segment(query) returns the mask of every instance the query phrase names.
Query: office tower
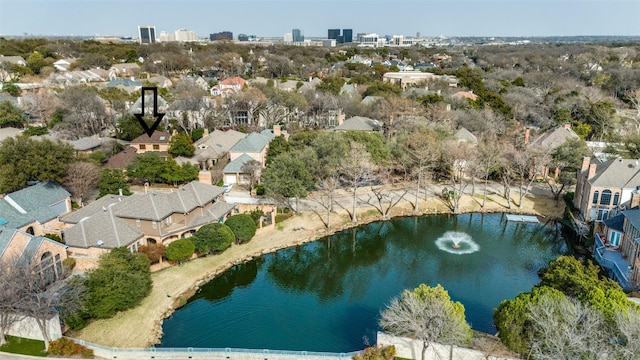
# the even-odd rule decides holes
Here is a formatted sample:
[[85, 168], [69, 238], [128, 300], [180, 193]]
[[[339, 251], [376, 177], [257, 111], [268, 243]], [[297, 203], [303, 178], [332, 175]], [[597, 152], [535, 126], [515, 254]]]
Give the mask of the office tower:
[[138, 26], [139, 38], [140, 45], [141, 44], [148, 44], [155, 43], [156, 41], [156, 35], [155, 26]]
[[340, 29], [328, 29], [328, 39], [335, 39], [337, 40], [340, 35]]
[[292, 32], [293, 40], [294, 44], [296, 42], [304, 42], [304, 34], [302, 30], [300, 29], [293, 29]]
[[351, 29], [343, 29], [342, 31], [343, 43], [351, 43], [353, 40], [353, 30]]
[[233, 40], [233, 33], [229, 31], [223, 31], [221, 32], [210, 34], [210, 40], [213, 41], [221, 40], [225, 39], [228, 40]]
[[289, 44], [293, 42], [293, 35], [290, 33], [285, 33], [283, 37], [283, 42]]
[[246, 34], [239, 34], [238, 37], [238, 41], [245, 42], [243, 41], [247, 41], [249, 40], [249, 36]]

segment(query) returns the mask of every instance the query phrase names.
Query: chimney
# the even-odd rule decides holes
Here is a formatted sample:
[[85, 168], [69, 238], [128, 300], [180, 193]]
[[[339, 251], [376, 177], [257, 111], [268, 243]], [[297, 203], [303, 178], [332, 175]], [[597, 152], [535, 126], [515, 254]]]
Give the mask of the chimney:
[[273, 133], [275, 137], [276, 135], [276, 137], [281, 135], [281, 126], [279, 125], [274, 125], [273, 128]]
[[565, 129], [571, 129], [572, 126], [570, 122], [566, 122], [562, 124], [562, 127]]
[[581, 171], [584, 171], [588, 169], [590, 165], [590, 160], [592, 159], [588, 156], [584, 156], [583, 159], [581, 167]]
[[631, 198], [629, 202], [629, 209], [631, 209], [640, 206], [640, 189], [637, 188], [631, 192]]
[[203, 137], [207, 137], [209, 135], [209, 131], [207, 127], [205, 127], [203, 133]]
[[588, 170], [587, 180], [592, 178], [595, 174], [596, 172], [597, 164], [593, 163], [595, 164], [590, 164]]
[[119, 188], [118, 191], [119, 196], [123, 197], [121, 196], [123, 196], [123, 192], [122, 188]]
[[530, 130], [529, 128], [525, 128], [524, 141], [524, 143], [525, 145], [529, 143], [530, 135]]

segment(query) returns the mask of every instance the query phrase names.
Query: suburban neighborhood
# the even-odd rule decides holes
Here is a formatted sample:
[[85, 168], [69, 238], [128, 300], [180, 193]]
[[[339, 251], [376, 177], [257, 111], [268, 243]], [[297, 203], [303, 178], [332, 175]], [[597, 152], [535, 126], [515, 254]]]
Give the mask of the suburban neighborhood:
[[[540, 282], [493, 305], [492, 333], [483, 335], [465, 319], [465, 306], [439, 284], [410, 286], [377, 311], [377, 338], [347, 356], [356, 359], [424, 358], [456, 353], [461, 358], [536, 358], [632, 359], [640, 357], [640, 123], [640, 42], [636, 41], [527, 42], [485, 41], [478, 43], [359, 33], [354, 39], [350, 29], [328, 29], [328, 39], [306, 39], [298, 28], [279, 42], [221, 33], [199, 42], [187, 29], [155, 36], [155, 27], [138, 27], [139, 39], [90, 39], [0, 38], [0, 348], [21, 338], [37, 341], [52, 355], [112, 358], [160, 357], [163, 321], [199, 294], [208, 282], [266, 255], [293, 248], [292, 259], [309, 257], [300, 246], [352, 229], [352, 251], [365, 247], [365, 253], [351, 256], [356, 267], [371, 253], [391, 251], [357, 245], [356, 231], [367, 225], [396, 218], [504, 214], [549, 231], [566, 250], [538, 268], [528, 263]], [[442, 318], [446, 319], [435, 331], [430, 320], [417, 325], [400, 319]], [[454, 239], [448, 252], [455, 254], [461, 243]], [[340, 246], [322, 255], [338, 257]], [[288, 358], [308, 358], [305, 350]], [[72, 345], [72, 353], [56, 352]], [[388, 236], [381, 230], [373, 238]]]

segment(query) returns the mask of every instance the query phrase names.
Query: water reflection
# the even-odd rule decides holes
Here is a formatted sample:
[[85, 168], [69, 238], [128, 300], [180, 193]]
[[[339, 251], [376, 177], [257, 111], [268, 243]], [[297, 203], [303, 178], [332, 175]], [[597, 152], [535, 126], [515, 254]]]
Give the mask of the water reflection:
[[[209, 283], [192, 299], [163, 323], [162, 347], [226, 347], [344, 352], [360, 349], [366, 346], [363, 337], [374, 343], [379, 312], [390, 299], [406, 288], [413, 288], [422, 283], [430, 285], [443, 284], [453, 299], [465, 304], [467, 319], [474, 329], [490, 333], [495, 333], [492, 318], [493, 309], [504, 299], [512, 298], [520, 292], [528, 290], [538, 281], [537, 271], [563, 252], [564, 242], [554, 230], [531, 224], [507, 222], [501, 214], [468, 214], [457, 216], [446, 215], [416, 218], [400, 218], [347, 230], [315, 242], [277, 252], [234, 267]], [[436, 247], [436, 240], [451, 231], [469, 234], [479, 246], [479, 251], [463, 255], [450, 254]]]

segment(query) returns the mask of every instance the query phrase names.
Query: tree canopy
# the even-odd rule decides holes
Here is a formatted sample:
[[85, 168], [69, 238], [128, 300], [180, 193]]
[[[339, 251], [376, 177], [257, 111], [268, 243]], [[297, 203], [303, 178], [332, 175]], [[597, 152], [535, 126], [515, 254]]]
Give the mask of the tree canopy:
[[15, 191], [27, 186], [27, 182], [36, 180], [44, 182], [52, 180], [62, 183], [68, 166], [74, 158], [74, 151], [71, 145], [46, 139], [37, 140], [30, 137], [21, 136], [8, 138], [0, 143], [0, 193]]
[[229, 217], [224, 223], [233, 233], [238, 244], [239, 243], [244, 243], [249, 241], [252, 239], [256, 232], [257, 227], [256, 224], [249, 214], [237, 214]]
[[381, 313], [380, 325], [384, 330], [394, 335], [413, 338], [423, 343], [422, 358], [424, 360], [426, 349], [433, 343], [460, 345], [466, 344], [471, 340], [472, 332], [470, 327], [465, 318], [464, 307], [461, 303], [452, 301], [447, 291], [441, 286], [432, 287], [422, 284], [413, 290], [404, 290], [400, 296], [393, 299]]
[[232, 230], [226, 225], [222, 223], [212, 223], [204, 226], [194, 233], [191, 239], [195, 246], [197, 253], [204, 254], [223, 251], [233, 244], [235, 236]]
[[22, 110], [16, 106], [9, 100], [0, 101], [0, 127], [9, 127], [22, 128], [25, 122], [25, 118]]

